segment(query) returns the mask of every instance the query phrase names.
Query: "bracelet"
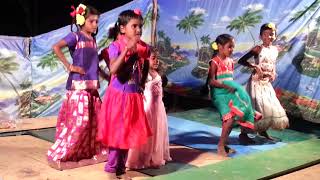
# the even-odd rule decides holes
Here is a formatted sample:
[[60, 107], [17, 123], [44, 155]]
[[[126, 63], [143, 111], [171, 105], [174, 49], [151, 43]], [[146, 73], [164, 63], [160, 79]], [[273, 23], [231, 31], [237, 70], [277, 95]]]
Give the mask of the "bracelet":
[[73, 65], [71, 64], [69, 64], [68, 68], [71, 73], [73, 70]]

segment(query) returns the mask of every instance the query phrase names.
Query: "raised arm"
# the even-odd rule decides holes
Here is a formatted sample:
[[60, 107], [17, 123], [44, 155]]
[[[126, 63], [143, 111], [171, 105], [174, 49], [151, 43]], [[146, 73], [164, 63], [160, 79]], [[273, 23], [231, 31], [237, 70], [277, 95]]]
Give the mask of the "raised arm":
[[128, 40], [128, 42], [127, 44], [121, 52], [121, 54], [115, 58], [111, 57], [110, 60], [110, 73], [112, 74], [116, 74], [125, 61], [125, 57], [127, 53], [129, 50], [135, 52], [136, 52], [136, 50], [138, 39], [131, 39], [133, 40]]

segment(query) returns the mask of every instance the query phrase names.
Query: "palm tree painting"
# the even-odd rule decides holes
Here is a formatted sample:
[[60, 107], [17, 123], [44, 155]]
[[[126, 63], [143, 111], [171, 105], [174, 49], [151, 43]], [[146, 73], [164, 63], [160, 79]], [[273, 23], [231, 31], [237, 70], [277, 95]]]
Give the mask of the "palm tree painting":
[[310, 6], [306, 6], [305, 9], [298, 11], [297, 11], [289, 21], [290, 22], [294, 22], [301, 18], [302, 17], [303, 17], [309, 13], [314, 11], [317, 10], [320, 3], [320, 0], [315, 0]]
[[238, 17], [231, 21], [229, 25], [227, 27], [230, 31], [237, 30], [237, 34], [241, 34], [239, 33], [248, 31], [250, 34], [250, 35], [254, 42], [255, 45], [256, 43], [256, 41], [252, 33], [249, 29], [249, 27], [254, 27], [259, 23], [260, 23], [263, 17], [259, 14], [263, 11], [261, 10], [254, 10], [256, 11], [247, 10], [243, 15]]
[[159, 30], [161, 31], [158, 31], [158, 35], [159, 39], [160, 39], [164, 40], [166, 36], [164, 31], [163, 30]]
[[176, 26], [179, 30], [183, 30], [184, 32], [184, 34], [188, 34], [193, 33], [194, 36], [196, 40], [197, 47], [196, 56], [198, 55], [199, 51], [199, 45], [198, 38], [195, 32], [195, 28], [196, 29], [202, 25], [204, 23], [203, 14], [195, 14], [194, 11], [192, 12], [178, 23]]
[[98, 43], [98, 49], [100, 49], [108, 46], [113, 40], [108, 38], [107, 34], [106, 36], [105, 34]]
[[10, 57], [1, 58], [0, 61], [0, 75], [1, 73], [0, 79], [0, 83], [4, 79], [10, 84], [13, 89], [19, 98], [20, 95], [15, 86], [11, 81], [8, 76], [13, 76], [13, 73], [19, 69], [19, 64], [13, 61], [13, 59], [17, 56], [8, 56]]
[[156, 32], [157, 32], [156, 28], [156, 24], [160, 17], [159, 13], [159, 9], [158, 5], [157, 0], [153, 0], [153, 4], [148, 10], [145, 16], [144, 17], [144, 24], [143, 24], [145, 28], [150, 26], [151, 24], [151, 45], [154, 46], [156, 42]]
[[[148, 26], [152, 25], [153, 19], [153, 6], [150, 8], [149, 8], [146, 14], [143, 19], [144, 20], [143, 25], [145, 27], [150, 27]], [[156, 20], [159, 20], [160, 16], [159, 13], [157, 13], [156, 18]], [[159, 8], [157, 6], [157, 12], [159, 12]]]
[[200, 39], [201, 42], [203, 47], [206, 45], [209, 45], [210, 43], [211, 38], [210, 38], [209, 34], [207, 35], [203, 35]]
[[[49, 68], [50, 68], [51, 72], [52, 71], [59, 67], [59, 62], [56, 56], [53, 52], [52, 50], [50, 53], [49, 53], [45, 56], [41, 58], [39, 64], [38, 62], [37, 67], [41, 67], [42, 69]], [[62, 49], [63, 54], [65, 54], [65, 56], [68, 52], [68, 47], [67, 49], [66, 47]]]

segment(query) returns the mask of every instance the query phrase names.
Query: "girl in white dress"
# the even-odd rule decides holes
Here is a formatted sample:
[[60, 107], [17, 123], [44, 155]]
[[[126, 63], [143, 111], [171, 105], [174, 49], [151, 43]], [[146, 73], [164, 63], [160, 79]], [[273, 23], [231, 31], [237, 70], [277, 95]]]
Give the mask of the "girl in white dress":
[[[253, 71], [249, 81], [247, 85], [247, 90], [251, 97], [253, 105], [253, 107], [263, 115], [263, 119], [255, 123], [255, 130], [261, 135], [268, 139], [273, 140], [266, 132], [270, 127], [277, 130], [281, 130], [288, 127], [289, 123], [288, 118], [284, 109], [281, 105], [277, 97], [273, 87], [271, 83], [275, 80], [276, 74], [276, 60], [278, 55], [278, 51], [277, 47], [272, 45], [272, 43], [275, 39], [276, 35], [276, 29], [274, 23], [268, 23], [262, 25], [260, 29], [260, 37], [262, 41], [262, 45], [257, 46], [252, 49], [245, 55], [239, 59], [238, 63], [253, 69]], [[254, 57], [255, 63], [247, 62], [252, 57]]]
[[149, 138], [148, 142], [140, 147], [135, 149], [130, 149], [126, 166], [131, 169], [158, 168], [163, 165], [168, 161], [171, 161], [170, 153], [169, 148], [169, 138], [167, 117], [164, 104], [162, 100], [163, 97], [162, 78], [157, 71], [159, 63], [158, 57], [158, 52], [155, 48], [151, 48], [151, 54], [149, 60], [149, 72], [145, 86], [144, 95], [144, 109], [146, 113], [147, 119], [151, 128], [153, 136]]

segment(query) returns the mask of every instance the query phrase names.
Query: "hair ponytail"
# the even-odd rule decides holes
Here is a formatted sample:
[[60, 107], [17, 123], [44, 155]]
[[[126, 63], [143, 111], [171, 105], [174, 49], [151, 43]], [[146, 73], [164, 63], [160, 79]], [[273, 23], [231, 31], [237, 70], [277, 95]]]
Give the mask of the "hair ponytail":
[[114, 26], [114, 27], [109, 28], [108, 37], [110, 39], [116, 40], [119, 33], [120, 33], [120, 29], [118, 21], [117, 21]]

